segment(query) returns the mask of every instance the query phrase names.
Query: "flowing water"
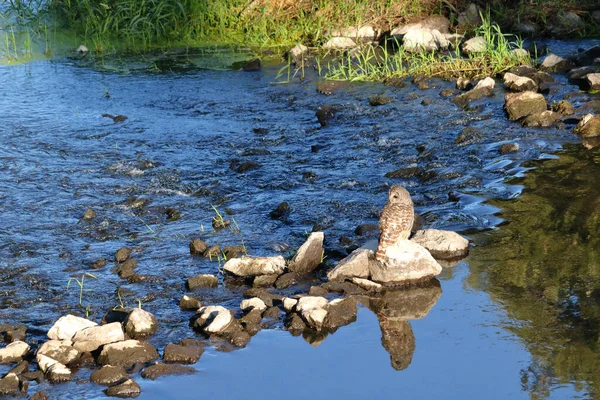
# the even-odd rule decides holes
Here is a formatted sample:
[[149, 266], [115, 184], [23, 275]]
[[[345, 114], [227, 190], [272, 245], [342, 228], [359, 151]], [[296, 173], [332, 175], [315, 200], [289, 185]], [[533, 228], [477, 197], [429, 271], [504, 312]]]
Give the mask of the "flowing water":
[[[503, 114], [503, 89], [497, 86], [493, 96], [473, 102], [471, 111], [463, 111], [438, 94], [453, 83], [431, 79], [429, 89], [421, 90], [409, 81], [404, 89], [367, 83], [344, 85], [331, 96], [316, 94], [317, 77], [307, 73], [306, 78], [283, 84], [277, 74], [282, 65], [267, 65], [259, 72], [208, 69], [215, 54], [188, 53], [152, 60], [155, 69], [130, 61], [109, 65], [80, 57], [0, 67], [2, 123], [0, 127], [0, 322], [27, 326], [30, 343], [41, 342], [56, 319], [69, 311], [98, 321], [114, 306], [142, 307], [156, 315], [161, 328], [149, 341], [159, 348], [195, 334], [188, 325], [191, 314], [178, 308], [180, 296], [191, 293], [205, 303], [237, 308], [246, 286], [220, 278], [219, 288], [187, 292], [184, 280], [201, 273], [219, 274], [221, 260], [190, 256], [188, 244], [195, 237], [212, 244], [244, 246], [250, 255], [291, 255], [313, 228], [325, 231], [327, 268], [284, 293], [306, 293], [347, 251], [369, 239], [353, 233], [358, 224], [375, 223], [390, 184], [407, 186], [427, 227], [457, 230], [475, 242], [469, 257], [441, 274], [440, 285], [411, 290], [382, 299], [362, 298], [357, 321], [328, 336], [293, 337], [278, 322], [258, 333], [244, 350], [210, 346], [197, 364], [198, 374], [147, 381], [135, 375], [142, 388], [141, 398], [304, 398], [465, 398], [590, 398], [597, 392], [599, 270], [596, 241], [598, 225], [598, 152], [582, 148], [569, 125], [542, 130], [522, 128]], [[100, 386], [84, 383], [91, 371], [81, 369], [71, 384], [33, 384], [29, 391], [45, 390], [56, 398], [103, 398]], [[112, 272], [114, 251], [125, 246], [133, 248], [142, 282], [129, 283]], [[216, 209], [240, 228], [213, 231], [211, 224]], [[337, 115], [323, 128], [314, 113], [322, 105], [334, 106]], [[482, 138], [456, 145], [456, 137], [466, 126], [481, 130]], [[560, 90], [547, 96], [549, 103], [578, 90], [559, 75]], [[289, 218], [272, 220], [268, 213], [284, 200], [291, 205]], [[564, 54], [594, 42], [549, 43]], [[383, 107], [370, 107], [367, 98], [382, 93], [395, 100]], [[521, 151], [500, 156], [500, 145], [517, 142]], [[570, 99], [577, 106], [595, 96], [579, 92]], [[98, 214], [90, 223], [80, 220], [88, 207]], [[403, 168], [402, 178], [388, 178], [384, 174]], [[178, 209], [181, 219], [168, 219], [167, 209]], [[107, 258], [107, 266], [94, 270], [92, 263]], [[76, 281], [87, 273], [81, 295]], [[119, 123], [102, 114], [127, 116]], [[238, 167], [252, 161], [251, 168], [238, 173]]]

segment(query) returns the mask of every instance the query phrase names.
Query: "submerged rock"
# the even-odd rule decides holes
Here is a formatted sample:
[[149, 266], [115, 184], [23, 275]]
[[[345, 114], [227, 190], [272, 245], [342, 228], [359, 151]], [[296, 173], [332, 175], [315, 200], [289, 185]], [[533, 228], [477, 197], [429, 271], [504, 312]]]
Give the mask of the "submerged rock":
[[469, 248], [469, 241], [455, 232], [433, 229], [426, 229], [417, 232], [411, 240], [427, 249], [434, 258], [439, 259], [451, 259], [464, 257], [468, 254]]
[[98, 363], [101, 365], [108, 365], [129, 367], [137, 363], [145, 363], [158, 358], [158, 353], [152, 344], [133, 339], [105, 345], [98, 357]]
[[312, 272], [321, 262], [323, 255], [323, 246], [324, 236], [323, 232], [312, 232], [304, 244], [300, 247], [288, 266], [290, 271], [300, 274], [306, 274]]
[[138, 383], [131, 379], [129, 379], [122, 383], [115, 386], [110, 387], [104, 390], [104, 393], [108, 396], [112, 397], [127, 398], [133, 398], [138, 397], [141, 393], [141, 389]]
[[325, 105], [326, 106], [321, 106], [316, 112], [315, 114], [322, 128], [328, 125], [329, 121], [335, 117], [336, 110], [334, 107]]
[[368, 101], [370, 106], [379, 106], [387, 104], [393, 102], [393, 99], [387, 96], [381, 95], [376, 95], [369, 97]]
[[510, 120], [516, 120], [536, 113], [540, 113], [547, 110], [547, 104], [543, 95], [531, 91], [521, 92], [522, 93], [507, 94], [505, 97], [505, 109], [507, 112]]
[[193, 364], [197, 362], [200, 358], [204, 351], [202, 347], [196, 346], [185, 346], [177, 344], [167, 344], [164, 350], [163, 360], [168, 363]]
[[23, 357], [27, 355], [31, 347], [26, 343], [22, 341], [15, 341], [0, 349], [0, 364], [6, 364], [13, 363], [21, 361]]
[[440, 274], [443, 269], [435, 260], [427, 250], [418, 244], [408, 240], [404, 240], [393, 246], [387, 248], [382, 262], [370, 264], [370, 279], [385, 286], [397, 286], [426, 281]]
[[278, 275], [284, 272], [285, 266], [285, 260], [282, 256], [268, 257], [251, 257], [247, 256], [240, 258], [234, 258], [227, 261], [223, 267], [224, 270], [237, 276], [252, 276], [276, 274]]
[[519, 145], [516, 143], [506, 143], [502, 145], [501, 145], [499, 149], [499, 153], [502, 155], [517, 152], [519, 149]]
[[75, 316], [69, 314], [58, 319], [48, 332], [47, 336], [51, 339], [60, 340], [71, 340], [76, 333], [81, 330], [86, 328], [98, 325], [96, 323], [87, 319]]
[[276, 220], [281, 220], [285, 219], [289, 216], [290, 212], [290, 208], [288, 202], [283, 201], [285, 202], [280, 203], [274, 210], [269, 213], [270, 218]]
[[97, 215], [95, 211], [90, 208], [88, 208], [85, 212], [82, 218], [84, 221], [88, 222], [94, 219]]
[[196, 372], [194, 368], [186, 366], [175, 364], [166, 364], [158, 362], [146, 368], [142, 371], [141, 376], [146, 379], [154, 380], [159, 377], [165, 375], [171, 375], [192, 374]]
[[106, 365], [100, 369], [93, 372], [90, 377], [90, 381], [97, 384], [105, 386], [113, 386], [128, 379], [128, 374], [123, 366], [116, 366]]
[[455, 140], [454, 143], [458, 145], [465, 145], [475, 143], [480, 141], [484, 138], [483, 134], [480, 130], [473, 127], [465, 127], [459, 134]]

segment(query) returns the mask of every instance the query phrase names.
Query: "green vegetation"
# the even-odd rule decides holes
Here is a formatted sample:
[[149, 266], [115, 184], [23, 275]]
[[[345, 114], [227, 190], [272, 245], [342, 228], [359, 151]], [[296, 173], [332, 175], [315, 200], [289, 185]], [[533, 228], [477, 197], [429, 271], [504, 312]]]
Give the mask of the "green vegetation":
[[79, 288], [79, 306], [86, 309], [85, 310], [86, 314], [86, 318], [88, 318], [89, 317], [90, 307], [89, 305], [84, 307], [83, 304], [83, 293], [85, 289], [84, 288], [85, 277], [87, 276], [94, 279], [97, 279], [97, 277], [90, 273], [83, 273], [80, 279], [74, 278], [70, 278], [68, 281], [67, 285], [67, 289], [69, 289], [71, 282], [74, 281], [78, 284]]

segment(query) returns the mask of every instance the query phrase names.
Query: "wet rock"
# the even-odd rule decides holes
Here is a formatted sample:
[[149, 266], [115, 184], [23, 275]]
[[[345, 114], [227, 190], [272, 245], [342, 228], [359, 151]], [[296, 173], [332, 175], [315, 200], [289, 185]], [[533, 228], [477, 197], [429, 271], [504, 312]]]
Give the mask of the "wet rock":
[[37, 354], [36, 358], [39, 368], [50, 382], [54, 383], [70, 381], [72, 378], [72, 374], [71, 370], [61, 363], [49, 357], [45, 356], [41, 354]]
[[30, 347], [27, 343], [20, 341], [16, 341], [9, 344], [5, 347], [0, 350], [0, 364], [7, 364], [12, 363], [19, 362], [29, 353]]
[[288, 330], [293, 334], [295, 333], [298, 334], [302, 333], [307, 327], [306, 323], [303, 320], [298, 314], [294, 313], [290, 315], [285, 324]]
[[279, 318], [280, 311], [279, 307], [274, 306], [269, 308], [263, 312], [263, 318], [268, 319], [278, 320]]
[[423, 101], [422, 99], [421, 105], [425, 106], [429, 105], [433, 103], [433, 101], [429, 99], [424, 99]]
[[42, 392], [37, 392], [32, 395], [29, 399], [30, 400], [48, 400], [48, 396], [46, 392], [40, 391]]
[[257, 162], [250, 160], [249, 160], [233, 168], [234, 171], [238, 173], [243, 173], [259, 169], [261, 165]]
[[488, 77], [476, 83], [478, 84], [474, 88], [467, 92], [459, 95], [450, 100], [451, 102], [463, 108], [467, 108], [470, 102], [492, 94], [493, 89], [495, 85], [495, 82], [492, 78]]
[[155, 333], [158, 328], [158, 322], [153, 314], [140, 308], [135, 308], [130, 313], [124, 325], [125, 331], [128, 335], [130, 337], [135, 339], [149, 336]]
[[592, 73], [587, 75], [586, 74], [585, 78], [589, 86], [590, 91], [591, 90], [596, 90], [594, 91], [600, 90], [600, 73]]
[[360, 224], [354, 231], [355, 234], [359, 236], [363, 236], [369, 234], [373, 232], [378, 232], [379, 230], [379, 226], [375, 224]]
[[411, 240], [427, 249], [434, 258], [439, 259], [452, 259], [465, 257], [468, 253], [469, 249], [469, 241], [455, 232], [433, 229], [426, 229], [417, 232]]
[[308, 295], [311, 296], [325, 296], [327, 293], [328, 295], [328, 290], [320, 286], [312, 286], [309, 288]]
[[[342, 281], [336, 280], [338, 281], [329, 281], [322, 284], [321, 286], [326, 289], [330, 292], [337, 293], [341, 293], [347, 295], [357, 295], [364, 294], [366, 291], [357, 285], [351, 282], [346, 281]], [[373, 257], [374, 260], [374, 254]]]
[[167, 208], [165, 211], [166, 216], [167, 214], [167, 221], [176, 221], [180, 219], [181, 218], [181, 214], [179, 210], [174, 208]]
[[284, 201], [284, 202], [280, 203], [274, 210], [269, 213], [270, 218], [276, 220], [280, 220], [285, 219], [289, 216], [290, 212], [290, 208], [288, 203]]
[[225, 220], [221, 217], [213, 217], [212, 219], [212, 223], [211, 223], [214, 230], [218, 230], [223, 229], [230, 226], [231, 224], [231, 220]]
[[105, 394], [110, 397], [129, 398], [133, 398], [138, 397], [141, 393], [141, 389], [138, 383], [131, 379], [129, 379], [124, 382], [120, 384], [110, 387], [104, 390]]
[[284, 310], [287, 312], [292, 312], [295, 308], [298, 302], [298, 300], [296, 299], [288, 298], [284, 298], [282, 302]]
[[325, 105], [326, 106], [321, 106], [316, 112], [315, 114], [322, 128], [328, 125], [329, 121], [335, 117], [336, 110], [334, 107]]
[[[331, 95], [339, 89], [348, 86], [348, 82], [338, 81], [328, 81], [320, 83], [316, 88], [316, 91], [321, 94], [327, 95]], [[321, 106], [324, 107], [330, 107], [328, 106]]]
[[251, 72], [260, 71], [262, 64], [260, 59], [256, 58], [249, 61], [242, 67], [242, 70], [247, 72]]
[[374, 106], [379, 106], [388, 104], [394, 101], [393, 100], [393, 99], [387, 96], [381, 95], [375, 95], [370, 97], [369, 96], [368, 102], [369, 100], [369, 105]]
[[106, 344], [122, 341], [125, 339], [124, 333], [120, 322], [113, 322], [108, 324], [104, 325], [90, 327], [77, 332], [72, 339], [74, 348], [81, 352], [91, 352]]
[[574, 64], [570, 61], [554, 54], [549, 54], [544, 60], [540, 66], [541, 70], [549, 72], [564, 73], [568, 71], [573, 68], [574, 68]]
[[4, 341], [10, 343], [17, 341], [21, 341], [24, 342], [26, 338], [27, 327], [23, 326], [11, 326], [5, 330], [4, 333]]
[[308, 47], [301, 44], [298, 44], [288, 51], [288, 56], [292, 58], [293, 59], [297, 59], [308, 52]]
[[186, 366], [175, 364], [166, 364], [158, 362], [146, 368], [142, 371], [141, 376], [146, 379], [154, 380], [160, 376], [169, 375], [173, 375], [192, 374], [196, 372], [194, 368]]
[[557, 121], [561, 118], [561, 115], [552, 111], [542, 111], [544, 112], [535, 113], [530, 115], [526, 117], [522, 120], [522, 125], [525, 127], [549, 127], [553, 125]]
[[324, 236], [323, 232], [312, 232], [306, 241], [297, 251], [295, 255], [290, 262], [288, 269], [299, 274], [306, 274], [311, 272], [318, 267], [321, 262], [323, 255], [323, 246]]
[[408, 30], [404, 35], [402, 41], [404, 49], [408, 52], [416, 53], [421, 52], [431, 52], [445, 50], [449, 47], [450, 44], [443, 34], [439, 31], [435, 29], [415, 28]]
[[208, 249], [209, 245], [205, 242], [199, 239], [193, 239], [190, 243], [189, 248], [190, 246], [190, 254], [194, 256], [201, 255]]
[[88, 208], [84, 213], [82, 220], [88, 222], [96, 218], [97, 214], [90, 208]]
[[22, 381], [35, 381], [38, 383], [44, 381], [44, 375], [42, 371], [40, 370], [36, 370], [34, 371], [26, 372], [20, 375]]
[[120, 248], [115, 254], [115, 260], [119, 263], [121, 263], [125, 261], [130, 257], [132, 250], [129, 248]]
[[199, 300], [189, 296], [185, 295], [180, 299], [179, 307], [180, 305], [180, 309], [185, 310], [197, 310], [202, 307], [202, 303]]
[[254, 309], [261, 311], [261, 312], [266, 310], [267, 308], [266, 304], [260, 299], [256, 297], [254, 297], [254, 298], [242, 300], [241, 304], [240, 305], [241, 310], [245, 312], [249, 312], [253, 310]]
[[505, 73], [503, 78], [504, 80], [504, 85], [511, 90], [520, 92], [527, 91], [537, 91], [537, 85], [533, 79], [526, 77], [518, 76], [509, 72]]
[[0, 379], [0, 395], [13, 395], [19, 393], [20, 383], [19, 379], [17, 375], [13, 373], [8, 373], [4, 378]]
[[463, 77], [459, 77], [456, 82], [456, 89], [459, 90], [468, 90], [471, 85], [471, 81], [467, 78]]
[[29, 363], [24, 360], [19, 362], [16, 366], [10, 369], [7, 373], [8, 374], [13, 373], [19, 376], [20, 375], [29, 371]]
[[326, 42], [322, 47], [324, 49], [337, 50], [344, 49], [348, 49], [356, 47], [357, 45], [355, 41], [347, 37], [333, 37]]
[[553, 35], [563, 36], [575, 33], [585, 29], [585, 23], [577, 13], [571, 11], [567, 12], [561, 10], [556, 14], [554, 16], [549, 22], [546, 27]]
[[354, 277], [350, 280], [358, 286], [367, 291], [374, 292], [379, 292], [383, 290], [383, 285], [379, 284], [368, 279]]
[[328, 272], [327, 276], [330, 281], [339, 280], [343, 281], [345, 279], [354, 277], [365, 278], [369, 278], [371, 258], [374, 258], [374, 253], [372, 250], [364, 248], [359, 248], [351, 253], [349, 256], [340, 261], [335, 268]]
[[280, 275], [274, 274], [270, 274], [268, 275], [264, 275], [256, 276], [253, 281], [253, 287], [257, 288], [272, 287], [275, 283], [279, 276]]
[[586, 82], [586, 76], [590, 74], [596, 73], [600, 70], [600, 66], [596, 65], [591, 66], [586, 66], [572, 69], [567, 73], [567, 77], [571, 83], [577, 84], [583, 86], [583, 83], [586, 83], [588, 87], [590, 82]]
[[[116, 322], [123, 323], [127, 318], [129, 314], [129, 311], [123, 308], [113, 308], [105, 313], [101, 322], [104, 325]], [[122, 288], [119, 288], [118, 291], [121, 292]]]
[[125, 121], [128, 118], [125, 116], [120, 114], [115, 116], [112, 115], [107, 113], [102, 114], [102, 117], [109, 118], [113, 120], [113, 122], [118, 123]]
[[195, 346], [185, 346], [177, 344], [167, 344], [164, 350], [163, 360], [168, 363], [193, 364], [197, 362], [200, 358], [204, 351], [201, 347]]
[[425, 248], [411, 241], [406, 240], [400, 242], [394, 246], [387, 248], [383, 261], [379, 263], [371, 263], [370, 268], [370, 279], [385, 286], [393, 286], [410, 284], [416, 282], [421, 282], [429, 280], [441, 273], [442, 268]]
[[289, 272], [283, 274], [279, 276], [274, 285], [277, 289], [284, 289], [294, 285], [298, 283], [299, 279], [299, 274], [295, 272]]
[[131, 339], [115, 343], [111, 343], [104, 346], [98, 358], [98, 364], [103, 365], [122, 366], [126, 368], [132, 366], [137, 363], [145, 363], [154, 360], [158, 358], [158, 353], [152, 344]]
[[55, 323], [49, 330], [47, 335], [49, 339], [62, 340], [71, 340], [74, 335], [79, 331], [86, 328], [98, 325], [96, 323], [87, 319], [75, 316], [70, 314], [59, 318]]
[[92, 263], [91, 266], [92, 269], [99, 269], [105, 267], [107, 263], [107, 260], [104, 258], [102, 258]]
[[328, 300], [324, 297], [306, 296], [299, 299], [296, 308], [297, 312], [303, 319], [309, 327], [317, 330], [321, 330], [327, 314], [326, 308], [328, 304]]
[[462, 48], [463, 53], [468, 56], [468, 55], [485, 52], [487, 48], [487, 44], [485, 38], [480, 36], [477, 36], [470, 39], [463, 43]]
[[203, 288], [201, 287], [210, 288], [214, 288], [218, 287], [218, 279], [216, 276], [208, 274], [201, 274], [194, 277], [187, 279], [186, 284], [186, 288], [189, 290], [193, 290], [197, 288]]
[[254, 309], [242, 317], [239, 321], [243, 328], [248, 334], [252, 336], [256, 334], [261, 328], [260, 324], [262, 320], [262, 310]]
[[455, 140], [454, 144], [461, 145], [465, 145], [479, 142], [483, 139], [483, 135], [481, 131], [475, 128], [471, 127], [465, 127], [459, 134]]
[[505, 109], [507, 112], [510, 120], [516, 120], [536, 113], [540, 113], [547, 110], [547, 104], [543, 95], [529, 91], [505, 95]]
[[137, 265], [137, 261], [132, 259], [129, 259], [119, 264], [114, 268], [114, 272], [118, 274], [118, 276], [122, 279], [127, 279], [135, 275], [135, 269]]
[[346, 298], [344, 299], [337, 299], [330, 302], [327, 306], [327, 313], [323, 325], [323, 329], [334, 330], [342, 326], [344, 326], [356, 321], [356, 317], [358, 309], [356, 302], [353, 298]]
[[445, 88], [440, 92], [440, 96], [443, 97], [450, 97], [457, 94], [457, 90], [452, 88]]
[[203, 331], [210, 334], [215, 333], [221, 333], [233, 322], [233, 318], [229, 310], [221, 306], [206, 306], [199, 309], [197, 315], [199, 316], [194, 320], [193, 326], [195, 329]]
[[280, 275], [285, 268], [285, 260], [282, 256], [268, 257], [248, 257], [236, 258], [228, 260], [223, 267], [224, 270], [237, 276], [252, 276], [274, 274]]
[[586, 114], [581, 120], [574, 129], [575, 133], [585, 138], [600, 136], [600, 117], [596, 116], [592, 114]]
[[56, 340], [50, 340], [41, 345], [37, 352], [37, 353], [51, 358], [65, 365], [67, 365], [71, 363], [79, 358], [81, 354], [78, 350], [73, 347], [73, 342], [66, 340], [62, 341]]
[[222, 248], [222, 252], [226, 258], [227, 259], [235, 258], [238, 257], [243, 256], [246, 252], [246, 250], [244, 246], [225, 246]]
[[519, 149], [519, 145], [516, 143], [506, 143], [502, 145], [501, 145], [499, 149], [499, 153], [502, 155], [506, 155], [505, 154], [517, 152]]
[[128, 379], [128, 374], [123, 366], [116, 366], [106, 365], [100, 369], [93, 372], [90, 377], [90, 381], [96, 384], [106, 386], [113, 386]]
[[574, 109], [573, 104], [566, 100], [561, 100], [552, 107], [553, 111], [554, 111], [564, 116], [574, 114]]

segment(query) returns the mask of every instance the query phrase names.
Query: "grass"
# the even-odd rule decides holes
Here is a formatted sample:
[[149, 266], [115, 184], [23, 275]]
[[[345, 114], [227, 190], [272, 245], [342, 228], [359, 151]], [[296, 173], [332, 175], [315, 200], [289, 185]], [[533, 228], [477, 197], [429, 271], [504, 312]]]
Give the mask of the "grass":
[[83, 273], [80, 279], [76, 278], [69, 278], [67, 285], [67, 290], [68, 290], [72, 281], [74, 281], [78, 284], [79, 288], [79, 305], [83, 308], [85, 308], [86, 314], [86, 318], [88, 318], [89, 317], [90, 307], [89, 305], [85, 307], [83, 305], [83, 297], [85, 277], [87, 276], [94, 279], [97, 279], [97, 277], [90, 273]]

